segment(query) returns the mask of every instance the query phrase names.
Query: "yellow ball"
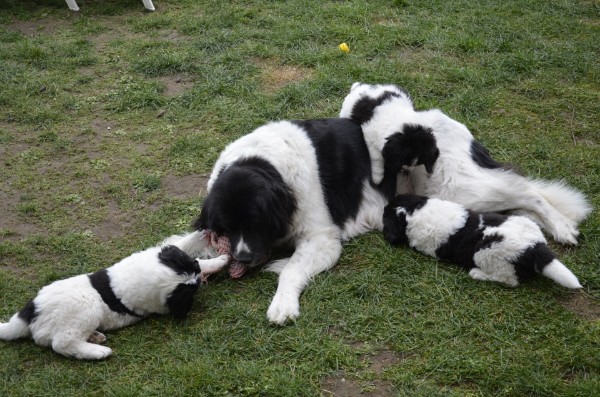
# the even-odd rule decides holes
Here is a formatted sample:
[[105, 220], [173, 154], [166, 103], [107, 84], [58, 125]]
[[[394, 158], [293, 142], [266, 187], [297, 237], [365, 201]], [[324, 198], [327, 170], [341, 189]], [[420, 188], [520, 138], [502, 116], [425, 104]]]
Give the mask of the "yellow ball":
[[339, 46], [339, 48], [342, 52], [347, 53], [349, 53], [350, 50], [348, 44], [346, 43], [341, 43]]

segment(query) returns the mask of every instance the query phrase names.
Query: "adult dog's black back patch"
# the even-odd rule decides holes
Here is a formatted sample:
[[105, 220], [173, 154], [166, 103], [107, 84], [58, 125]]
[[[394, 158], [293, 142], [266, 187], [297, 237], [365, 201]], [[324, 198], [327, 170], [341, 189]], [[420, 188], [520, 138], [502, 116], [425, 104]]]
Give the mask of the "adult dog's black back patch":
[[371, 177], [370, 158], [360, 125], [350, 119], [338, 118], [327, 119], [293, 121], [293, 123], [304, 129], [311, 140], [316, 152], [320, 178], [327, 206], [333, 221], [336, 225], [341, 227], [347, 220], [356, 218], [363, 195], [363, 184]]

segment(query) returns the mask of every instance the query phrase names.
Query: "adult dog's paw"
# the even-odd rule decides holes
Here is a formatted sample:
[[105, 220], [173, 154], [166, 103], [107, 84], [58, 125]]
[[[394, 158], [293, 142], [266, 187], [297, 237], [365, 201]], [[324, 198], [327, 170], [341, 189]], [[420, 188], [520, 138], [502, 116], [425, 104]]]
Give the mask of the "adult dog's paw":
[[300, 313], [298, 300], [291, 297], [286, 297], [281, 294], [276, 294], [267, 312], [267, 317], [270, 322], [280, 325], [284, 325], [286, 322], [290, 321], [294, 322], [298, 317]]

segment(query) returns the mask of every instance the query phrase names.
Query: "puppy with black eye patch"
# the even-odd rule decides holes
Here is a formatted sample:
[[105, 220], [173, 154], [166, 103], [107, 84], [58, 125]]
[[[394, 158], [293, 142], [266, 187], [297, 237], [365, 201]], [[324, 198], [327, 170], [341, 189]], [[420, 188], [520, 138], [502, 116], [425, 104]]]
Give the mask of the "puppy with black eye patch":
[[121, 328], [132, 324], [151, 314], [163, 314], [170, 313], [177, 318], [184, 318], [192, 307], [193, 297], [199, 286], [200, 272], [212, 273], [226, 266], [228, 259], [227, 255], [205, 260], [195, 259], [188, 254], [204, 253], [206, 243], [194, 233], [183, 237], [173, 236], [160, 245], [132, 254], [111, 267], [89, 274], [80, 275], [54, 282], [41, 289], [35, 298], [29, 301], [22, 310], [12, 316], [8, 323], [0, 323], [0, 340], [11, 340], [31, 336], [38, 345], [52, 347], [58, 354], [79, 359], [96, 360], [108, 357], [113, 352], [110, 348], [98, 345], [107, 339], [101, 332]]
[[510, 211], [529, 217], [552, 234], [556, 241], [563, 243], [577, 244], [578, 231], [577, 226], [591, 211], [591, 207], [583, 194], [559, 181], [548, 181], [530, 178], [518, 174], [514, 169], [494, 160], [483, 145], [476, 140], [467, 127], [437, 109], [416, 111], [408, 94], [401, 88], [390, 84], [378, 85], [354, 83], [342, 106], [340, 117], [349, 118], [360, 124], [370, 154], [372, 177], [375, 185], [381, 181], [385, 170], [407, 174], [398, 186], [397, 193], [410, 192], [457, 202], [472, 210], [493, 212]]
[[387, 241], [396, 246], [405, 244], [427, 255], [456, 264], [467, 270], [474, 280], [493, 281], [514, 287], [521, 281], [540, 273], [567, 288], [581, 288], [579, 281], [568, 268], [557, 259], [549, 248], [539, 226], [524, 216], [506, 216], [494, 213], [482, 213], [469, 210], [458, 204], [448, 201], [410, 194], [398, 196], [385, 207], [383, 221], [383, 232]]

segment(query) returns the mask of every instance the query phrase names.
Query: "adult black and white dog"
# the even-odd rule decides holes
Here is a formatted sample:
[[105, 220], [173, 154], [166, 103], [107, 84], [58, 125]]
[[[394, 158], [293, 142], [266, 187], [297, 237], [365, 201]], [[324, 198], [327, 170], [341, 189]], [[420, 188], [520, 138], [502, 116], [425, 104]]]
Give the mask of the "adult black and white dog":
[[549, 232], [558, 242], [576, 244], [578, 233], [577, 224], [587, 216], [591, 209], [583, 194], [560, 182], [537, 180], [525, 177], [495, 161], [464, 125], [454, 120], [439, 110], [415, 111], [409, 95], [400, 87], [393, 85], [374, 85], [354, 83], [342, 106], [340, 117], [349, 118], [361, 124], [371, 157], [374, 183], [382, 179], [384, 167], [396, 172], [409, 168], [409, 179], [403, 186], [399, 186], [399, 192], [412, 192], [456, 202], [476, 211], [496, 212], [510, 210], [529, 217]]
[[80, 275], [54, 282], [41, 289], [35, 298], [30, 301], [6, 323], [0, 323], [0, 339], [10, 340], [31, 336], [38, 345], [52, 347], [57, 353], [73, 358], [95, 360], [106, 358], [113, 352], [109, 347], [97, 345], [107, 339], [100, 331], [115, 330], [132, 324], [151, 314], [163, 314], [170, 313], [177, 318], [184, 318], [191, 309], [194, 295], [198, 288], [200, 271], [211, 273], [224, 267], [229, 259], [227, 255], [205, 260], [194, 259], [185, 252], [203, 253], [207, 245], [196, 233], [186, 236], [173, 236], [160, 245], [132, 254], [110, 267], [90, 274]]
[[299, 316], [299, 299], [302, 291], [313, 276], [334, 266], [341, 253], [342, 241], [373, 229], [382, 230], [383, 207], [395, 194], [395, 175], [385, 176], [379, 186], [372, 185], [369, 153], [359, 124], [351, 120], [335, 118], [317, 120], [272, 122], [259, 128], [228, 145], [217, 160], [208, 183], [208, 193], [203, 203], [201, 213], [195, 224], [197, 230], [211, 230], [230, 239], [233, 259], [253, 266], [263, 262], [273, 247], [291, 244], [295, 250], [290, 258], [272, 263], [268, 268], [280, 273], [277, 290], [267, 312], [268, 320], [279, 325]]
[[407, 244], [419, 251], [436, 258], [457, 264], [467, 270], [472, 279], [497, 282], [515, 287], [522, 281], [540, 273], [567, 288], [581, 288], [579, 281], [568, 268], [557, 259], [548, 247], [540, 228], [531, 220], [522, 216], [506, 216], [494, 213], [482, 213], [469, 210], [457, 203], [423, 196], [409, 194], [396, 196], [384, 209], [384, 237], [393, 245]]

